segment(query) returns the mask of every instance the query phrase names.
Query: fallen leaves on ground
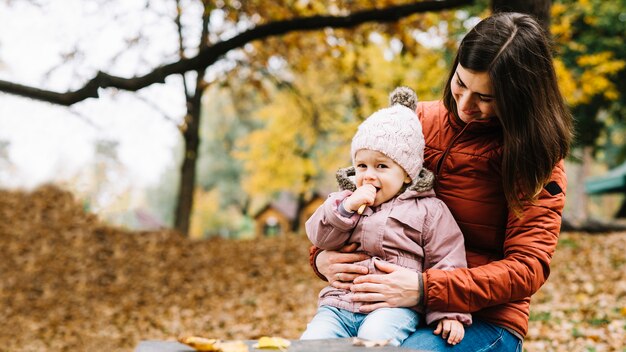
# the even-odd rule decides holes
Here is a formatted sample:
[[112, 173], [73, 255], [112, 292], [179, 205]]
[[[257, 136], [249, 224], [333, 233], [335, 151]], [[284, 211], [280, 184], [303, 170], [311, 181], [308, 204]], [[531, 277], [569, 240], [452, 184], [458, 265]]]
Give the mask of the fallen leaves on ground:
[[617, 351], [626, 352], [626, 315], [624, 311], [626, 304], [626, 233], [617, 233], [602, 235], [592, 235], [577, 233], [566, 233], [561, 236], [551, 267], [551, 274], [548, 280], [532, 299], [529, 331], [524, 346], [529, 351]]
[[[193, 241], [169, 231], [133, 232], [104, 225], [93, 215], [84, 213], [82, 207], [70, 194], [52, 186], [44, 186], [32, 192], [0, 191], [0, 347], [12, 351], [130, 351], [142, 340], [174, 340], [182, 334], [213, 337], [222, 340], [256, 340], [263, 336], [280, 336], [290, 339], [297, 339], [315, 312], [317, 294], [325, 284], [314, 276], [308, 264], [308, 241], [304, 235], [241, 241], [217, 239]], [[562, 235], [559, 247], [554, 257], [550, 279], [533, 298], [529, 334], [524, 345], [526, 351], [623, 351], [626, 344], [626, 233], [616, 233], [597, 236], [570, 233]]]

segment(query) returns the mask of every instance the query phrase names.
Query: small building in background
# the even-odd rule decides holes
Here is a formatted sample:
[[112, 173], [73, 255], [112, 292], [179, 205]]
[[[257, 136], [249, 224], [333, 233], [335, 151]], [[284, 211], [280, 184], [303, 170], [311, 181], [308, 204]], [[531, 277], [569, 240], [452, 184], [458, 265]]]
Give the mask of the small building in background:
[[291, 226], [290, 217], [274, 205], [270, 203], [259, 212], [255, 217], [255, 233], [257, 237], [265, 236], [269, 237], [283, 235], [290, 232]]
[[264, 207], [254, 216], [255, 226], [255, 233], [257, 237], [266, 236], [279, 236], [294, 232], [293, 230], [296, 220], [298, 225], [297, 234], [305, 234], [304, 226], [306, 221], [324, 201], [326, 198], [314, 193], [309, 200], [304, 203], [300, 210], [298, 210], [298, 201], [296, 196], [286, 192], [282, 192], [276, 200], [271, 202]]

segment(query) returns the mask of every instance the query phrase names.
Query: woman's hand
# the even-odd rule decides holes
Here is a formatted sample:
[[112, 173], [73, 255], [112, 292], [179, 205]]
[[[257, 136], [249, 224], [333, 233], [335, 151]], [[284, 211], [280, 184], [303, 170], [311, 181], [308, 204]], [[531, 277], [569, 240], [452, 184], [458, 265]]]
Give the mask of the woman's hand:
[[441, 334], [441, 338], [447, 339], [447, 343], [454, 345], [458, 344], [462, 340], [464, 336], [464, 327], [462, 323], [456, 320], [450, 319], [443, 319], [439, 321], [437, 326], [433, 333], [437, 335]]
[[379, 260], [374, 261], [377, 268], [388, 274], [373, 274], [361, 276], [354, 279], [354, 283], [351, 288], [353, 293], [352, 301], [364, 303], [360, 308], [360, 312], [369, 313], [379, 308], [402, 307], [411, 307], [418, 304], [422, 289], [420, 286], [417, 272], [392, 264]]
[[368, 274], [368, 269], [361, 265], [353, 264], [355, 263], [370, 258], [367, 254], [354, 252], [358, 246], [355, 242], [344, 247], [337, 251], [328, 251], [324, 250], [317, 255], [315, 263], [318, 270], [329, 282], [331, 286], [341, 289], [350, 290], [353, 280], [358, 277], [363, 275]]

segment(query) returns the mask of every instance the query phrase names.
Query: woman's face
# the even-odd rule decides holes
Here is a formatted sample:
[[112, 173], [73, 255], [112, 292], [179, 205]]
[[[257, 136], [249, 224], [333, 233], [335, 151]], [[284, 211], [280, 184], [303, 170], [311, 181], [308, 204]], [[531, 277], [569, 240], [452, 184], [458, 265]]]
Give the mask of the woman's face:
[[451, 91], [457, 105], [458, 115], [463, 121], [467, 123], [473, 120], [479, 120], [488, 119], [495, 116], [495, 100], [491, 81], [487, 72], [479, 72], [466, 69], [459, 64], [456, 69], [454, 76], [451, 83]]

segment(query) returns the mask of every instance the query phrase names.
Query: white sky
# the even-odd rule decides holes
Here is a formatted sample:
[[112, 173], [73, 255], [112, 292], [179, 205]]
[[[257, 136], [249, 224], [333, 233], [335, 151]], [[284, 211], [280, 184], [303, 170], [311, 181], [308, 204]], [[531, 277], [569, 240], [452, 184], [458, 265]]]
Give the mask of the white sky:
[[[165, 84], [157, 84], [135, 93], [101, 90], [101, 99], [88, 99], [69, 108], [0, 93], [0, 140], [10, 141], [9, 158], [15, 167], [9, 180], [4, 180], [0, 187], [32, 187], [44, 182], [57, 181], [70, 178], [93, 161], [94, 141], [100, 139], [113, 139], [119, 141], [118, 156], [125, 166], [131, 183], [144, 186], [156, 183], [167, 165], [173, 164], [174, 148], [181, 138], [175, 123], [184, 116], [184, 99], [179, 77], [170, 77]], [[77, 0], [51, 1], [41, 9], [17, 0], [8, 5], [0, 0], [0, 79], [61, 92], [80, 87], [99, 70], [127, 77], [147, 72], [153, 67], [174, 60], [165, 56], [174, 52], [171, 47], [177, 43], [172, 22], [142, 8], [144, 1], [107, 3], [100, 10], [93, 1]], [[133, 38], [140, 28], [148, 29], [153, 39], [141, 43], [139, 49], [124, 51], [126, 39]], [[76, 65], [61, 65], [64, 61], [60, 53], [71, 51], [75, 46], [86, 55], [78, 58]], [[172, 9], [164, 7], [161, 12], [170, 13]], [[116, 21], [110, 20], [113, 15], [118, 16]]]

